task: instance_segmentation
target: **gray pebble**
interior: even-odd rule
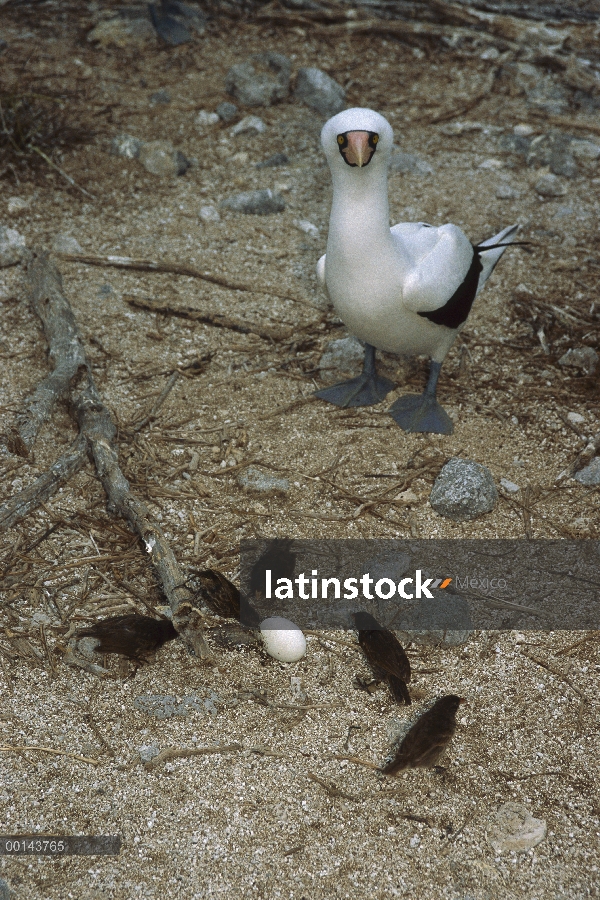
[[[162,177],[181,175],[189,168],[189,162],[181,152],[174,149],[173,145],[167,141],[158,140],[142,144],[139,156],[140,162],[149,173]]]
[[[255,55],[245,62],[237,64],[230,68],[226,75],[225,84],[226,91],[244,106],[269,106],[288,95],[291,69],[291,63],[289,59],[281,54],[269,51],[264,53]]]
[[[140,747],[138,751],[142,762],[143,763],[149,763],[158,756],[160,752],[160,748],[156,745],[147,745]]]
[[[224,101],[217,106],[215,111],[220,120],[227,124],[233,122],[238,115],[239,111],[237,106],[231,102]]]
[[[572,141],[570,145],[571,154],[578,159],[595,161],[600,158],[600,145],[588,140],[577,140]]]
[[[128,48],[142,51],[146,49],[148,45],[157,45],[156,33],[149,19],[145,17],[129,18],[125,16],[119,16],[99,22],[87,37],[87,41],[97,43],[103,48],[113,46],[121,49]]]
[[[255,165],[259,169],[264,168],[275,167],[287,165],[289,163],[289,159],[285,153],[281,152],[275,154],[267,159]]]
[[[199,211],[199,217],[203,223],[215,223],[220,222],[221,218],[218,211],[215,207],[211,206],[202,206]]]
[[[587,346],[568,350],[558,361],[560,366],[574,367],[588,375],[594,374],[599,358],[598,353],[592,348]]]
[[[54,252],[70,254],[79,254],[83,253],[83,249],[75,237],[62,233],[56,234],[56,236],[52,244],[52,249]]]
[[[499,854],[510,852],[523,852],[536,846],[545,838],[547,826],[545,820],[534,818],[526,807],[522,804],[514,802],[507,802],[493,814],[487,832],[487,837],[494,851]]]
[[[154,92],[150,97],[150,102],[153,104],[170,104],[172,99],[170,93],[162,88],[161,90]]]
[[[492,510],[497,502],[498,494],[490,470],[486,467],[462,458],[453,458],[447,462],[437,477],[430,496],[430,503],[433,509],[441,515],[457,521],[473,519]]]
[[[26,253],[26,245],[25,238],[16,230],[4,226],[0,226],[0,268],[11,266],[19,263]]]
[[[596,485],[600,484],[600,457],[595,457],[589,464],[580,470],[574,475],[574,479],[580,483],[586,485]]]
[[[112,286],[108,283],[104,283],[106,284],[101,285],[97,292],[99,297],[105,297],[109,296],[114,292]]]
[[[118,156],[129,159],[135,159],[139,158],[140,152],[142,145],[142,141],[135,137],[125,133],[116,135],[112,140],[111,145],[111,153]]]
[[[525,157],[528,155],[532,139],[528,135],[514,134],[502,134],[499,140],[499,148],[505,151],[515,153]]]
[[[260,134],[265,132],[266,126],[263,120],[257,116],[246,116],[231,129],[230,134],[235,137],[235,136],[253,131]]]
[[[174,716],[187,717],[191,711],[203,711],[207,709],[205,700],[197,695],[185,696],[179,704],[176,697],[167,695],[153,695],[149,694],[136,697],[133,705],[142,712],[160,719],[170,718]],[[213,699],[211,694],[211,702],[214,707],[214,700],[219,698],[215,695]]]
[[[501,487],[505,490],[510,493],[517,493],[521,488],[513,482],[512,482],[504,477],[500,479],[500,483]]]
[[[220,203],[220,208],[246,214],[261,215],[267,215],[282,212],[285,207],[285,202],[279,193],[274,192],[270,189],[265,189],[256,191],[242,192],[232,196],[224,200]]]
[[[397,150],[391,157],[389,168],[390,173],[415,174],[423,176],[433,174],[433,168],[426,162],[416,155]]]
[[[533,138],[526,159],[528,166],[541,167],[548,166],[553,174],[570,178],[577,174],[577,166],[570,149],[571,140],[570,136],[555,132]]]
[[[328,118],[343,110],[345,103],[345,92],[342,86],[323,71],[317,68],[299,68],[294,96],[306,105],[315,110],[324,117]]]
[[[209,112],[205,110],[200,110],[197,114],[194,120],[194,125],[197,131],[202,134],[207,132],[220,121],[218,114],[215,112]]]
[[[512,185],[507,182],[501,182],[497,187],[495,193],[496,198],[504,200],[509,200],[518,199],[520,195],[518,190],[515,189]]]
[[[245,490],[253,493],[266,494],[287,494],[290,489],[290,483],[288,479],[275,476],[261,470],[255,467],[250,466],[239,473],[237,480],[238,485]]]
[[[535,183],[535,190],[540,196],[548,198],[554,198],[562,196],[566,193],[566,188],[555,174],[549,173],[541,176]]]
[[[345,375],[355,375],[360,368],[364,359],[364,347],[356,337],[351,335],[345,338],[335,340],[328,343],[319,363],[320,376],[326,380],[339,380]]]

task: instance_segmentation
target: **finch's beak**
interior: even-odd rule
[[[348,144],[345,152],[346,158],[351,165],[362,167],[370,158],[372,151],[369,145],[369,134],[365,131],[349,131],[347,135]]]

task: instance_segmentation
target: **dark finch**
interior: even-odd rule
[[[177,637],[178,633],[170,620],[153,618],[136,614],[130,614],[105,619],[77,632],[76,638],[95,637],[100,643],[93,649],[98,654],[115,653],[138,662],[144,661],[151,656],[165,643]]]
[[[192,583],[195,590],[195,602],[199,601],[207,606],[214,612],[224,618],[240,619],[240,590],[221,573],[210,569],[200,571],[194,570],[194,578]]]
[[[407,685],[411,678],[410,663],[403,648],[393,633],[383,628],[372,615],[364,611],[360,611],[352,615],[357,628],[359,643],[377,679],[385,679],[388,683],[396,702],[410,704],[411,700]]]
[[[387,774],[394,775],[408,768],[417,767],[434,767],[447,747],[456,730],[456,714],[460,704],[466,701],[455,695],[447,695],[437,700],[431,708],[421,716],[407,733],[399,747],[393,760],[380,770]]]

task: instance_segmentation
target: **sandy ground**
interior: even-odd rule
[[[84,38],[94,22],[81,18],[3,18],[3,78],[17,85],[26,65],[42,89],[71,93],[73,114],[95,118],[96,135],[56,160],[96,201],[89,200],[53,171],[2,180],[1,223],[18,228],[30,245],[51,245],[57,233],[73,235],[86,253],[175,260],[295,298],[228,290],[192,278],[101,269],[57,259],[102,395],[123,429],[150,409],[174,369],[183,373],[153,422],[120,447],[122,469],[164,528],[184,571],[211,566],[234,578],[242,537],[598,537],[599,490],[558,477],[583,445],[563,417],[579,412],[586,435],[600,431],[597,380],[556,363],[568,347],[597,344],[598,330],[575,331],[564,317],[545,319],[550,356],[535,335],[540,323],[510,298],[523,283],[538,301],[587,316],[596,290],[600,165],[565,180],[565,196],[544,200],[532,189],[541,172],[499,147],[500,136],[527,122],[541,135],[550,127],[503,83],[464,117],[485,127],[454,136],[423,121],[478,91],[492,64],[473,52],[416,53],[405,45],[376,37],[350,41],[217,21],[192,45],[143,52],[95,49]],[[115,679],[101,680],[63,665],[60,645],[69,626],[145,605],[118,586],[123,580],[135,586],[152,608],[163,602],[142,548],[123,522],[108,515],[101,486],[90,465],[46,505],[2,538],[1,744],[59,749],[63,757],[32,751],[1,752],[0,832],[122,835],[119,857],[0,858],[0,872],[19,898],[198,898],[445,897],[461,900],[526,897],[535,900],[598,897],[599,851],[597,637],[560,656],[581,633],[482,632],[460,648],[408,647],[415,674],[411,708],[396,707],[384,687],[370,695],[353,687],[353,677],[369,673],[352,633],[309,637],[307,656],[294,666],[215,645],[216,667],[200,667],[176,641],[136,673],[112,663]],[[231,138],[225,125],[199,137],[193,117],[225,100],[224,77],[229,65],[267,47],[290,55],[294,66],[320,66],[347,87],[348,104],[374,107],[391,120],[399,147],[429,163],[434,174],[390,176],[391,219],[458,223],[475,242],[516,221],[531,248],[505,254],[444,366],[438,396],[456,419],[451,437],[405,435],[386,414],[391,399],[424,384],[426,361],[383,361],[400,386],[379,407],[346,412],[311,400],[324,347],[347,332],[319,299],[313,267],[325,247],[330,200],[329,173],[319,148],[320,117],[291,99],[257,112],[267,125],[264,134]],[[44,338],[28,304],[25,277],[18,267],[0,271],[2,387],[1,429],[8,431],[24,398],[47,371]],[[441,772],[411,772],[393,781],[332,754],[344,754],[381,764],[398,734],[437,696],[454,691],[469,700]],[[457,454],[480,462],[521,488],[516,497],[503,494],[492,514],[460,525],[435,515],[427,500],[442,463]],[[180,178],[162,179],[107,151],[120,130],[145,140],[168,139],[199,163]],[[2,498],[31,483],[76,435],[64,407],[40,434],[33,461],[2,455]],[[533,851],[496,855],[486,836],[497,807],[513,799],[547,822],[547,837]],[[135,307],[129,297],[293,328],[290,340],[273,341]],[[197,211],[238,191],[277,186],[287,200],[284,213],[262,217],[223,213],[221,223],[202,225]],[[291,481],[288,495],[254,498],[240,490],[236,475],[250,461]],[[170,761],[150,771],[140,763],[140,747],[235,746],[240,749]],[[159,719],[135,705],[137,696],[197,697],[188,714]],[[391,474],[417,497],[356,513],[358,506],[389,488]],[[276,152],[286,152],[290,164],[274,170],[253,167]],[[17,219],[6,212],[9,196],[29,202]],[[293,224],[307,219],[321,230],[313,239]],[[500,183],[514,187],[513,200],[495,197]],[[164,88],[171,103],[151,104],[150,95]],[[58,521],[57,529],[35,548],[29,547]],[[270,706],[257,702],[252,690],[266,691]],[[198,375],[184,367],[205,358]]]

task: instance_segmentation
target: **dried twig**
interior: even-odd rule
[[[91,764],[96,766],[99,764],[99,760],[82,756],[64,751],[57,750],[52,748],[47,748],[39,746],[31,746],[24,745],[20,746],[0,746],[0,752],[13,752],[20,753],[24,751],[33,751],[45,753],[53,755],[64,756],[79,761]]]
[[[585,694],[565,675],[557,669],[553,667],[548,663],[531,654],[525,650],[523,650],[524,655],[530,660],[551,673],[568,685],[585,703],[589,703],[589,701]]]
[[[41,427],[50,417],[57,401],[67,396],[71,381],[80,367],[86,364],[84,347],[70,306],[64,297],[61,275],[55,267],[45,267],[34,264],[27,268],[32,292],[31,301],[32,308],[42,322],[48,345],[48,354],[54,365],[53,371],[45,377],[25,402],[25,411],[17,418],[17,428],[20,436],[27,449],[31,450]]]
[[[289,339],[295,331],[291,328],[283,328],[250,322],[220,313],[212,313],[196,309],[192,307],[179,307],[145,298],[125,294],[124,299],[132,306],[188,319],[246,334],[254,334],[266,340],[275,340],[279,341]]]
[[[381,770],[380,766],[369,761],[353,756],[342,754],[331,754],[328,758],[339,760],[346,760],[354,764],[362,766],[377,771]]]
[[[174,274],[196,278],[233,290],[252,293],[261,293],[313,306],[309,302],[292,294],[279,291],[273,286],[254,283],[250,285],[242,282],[234,281],[217,274],[206,271],[202,271],[192,266],[166,261],[157,261],[115,256],[99,256],[59,253],[58,256],[67,261],[102,267],[110,267],[138,271]]]
[[[337,798],[341,798],[349,800],[353,802],[358,802],[358,798],[345,792],[339,788],[333,783],[329,783],[322,779],[312,772],[308,771],[307,774],[308,778],[317,783],[324,788],[329,796]]]
[[[163,750],[155,757],[144,764],[146,770],[151,770],[172,759],[192,757],[195,756],[233,752],[241,752],[244,748],[238,744],[223,746],[192,748],[167,748]]]

